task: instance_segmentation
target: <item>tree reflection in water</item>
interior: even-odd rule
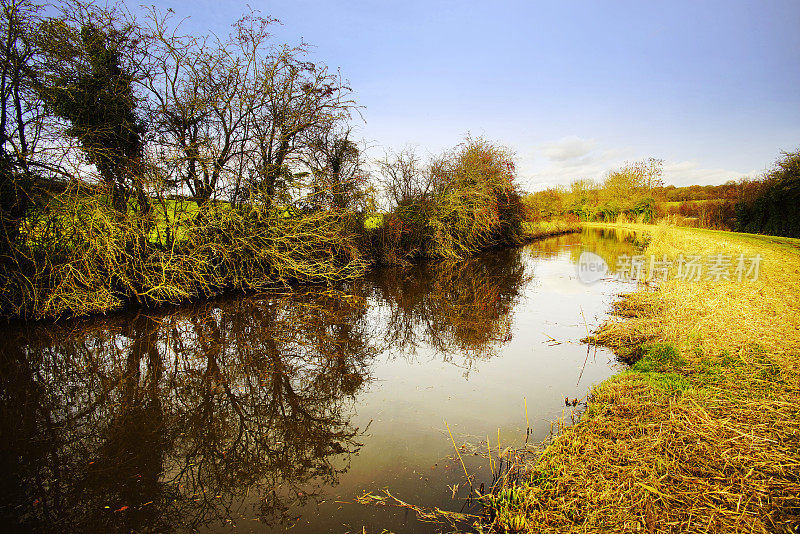
[[[414,354],[417,348],[423,344],[434,349],[444,361],[450,361],[470,369],[476,360],[494,355],[495,349],[511,339],[512,311],[524,287],[531,280],[521,256],[521,249],[502,249],[486,255],[460,262],[423,264],[409,268],[386,269],[375,276],[374,281],[383,302],[390,310],[383,334],[386,344],[394,350]],[[454,357],[463,357],[463,362],[453,362]]]
[[[376,356],[386,349],[412,351],[423,342],[449,361],[460,354],[467,368],[510,339],[512,310],[528,277],[519,250],[505,250],[458,264],[422,266],[379,273],[371,280],[354,281],[337,289],[313,288],[289,293],[229,299],[157,312],[140,312],[93,320],[8,327],[0,337],[0,477],[0,518],[11,530],[160,532],[195,529],[254,517],[265,523],[291,525],[304,504],[315,501],[324,487],[334,485],[359,447],[363,431],[350,423],[357,396],[369,381]],[[388,310],[388,318],[368,313],[371,308]]]
[[[243,511],[233,509],[247,492],[261,491],[260,507],[249,514],[268,522],[292,520],[291,508],[315,496],[312,488],[336,483],[338,473],[347,468],[347,454],[358,450],[358,430],[348,423],[349,404],[368,376],[368,366],[376,351],[365,342],[364,299],[339,299],[335,293],[311,293],[237,300],[227,304],[192,307],[158,318],[142,314],[105,321],[102,326],[35,326],[2,340],[1,368],[3,475],[2,497],[4,521],[22,523],[26,529],[71,531],[75,530],[166,531],[182,526],[189,529],[239,516]]]
[[[601,256],[612,271],[615,269],[618,257],[640,253],[646,244],[645,236],[623,228],[606,229],[602,228],[585,228],[582,232],[569,234],[534,242],[527,249],[533,257],[552,257],[562,254],[568,254],[571,263],[577,263],[582,252],[589,251]]]

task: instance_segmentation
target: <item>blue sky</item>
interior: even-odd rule
[[[460,142],[468,131],[509,147],[516,153],[521,184],[531,191],[581,178],[601,178],[604,172],[625,162],[652,156],[665,160],[665,182],[674,184],[717,183],[763,172],[785,151],[800,149],[800,1],[722,1],[541,2],[357,1],[185,1],[158,0],[156,6],[173,9],[178,17],[190,17],[183,27],[191,32],[225,34],[248,5],[282,22],[274,31],[275,41],[296,44],[302,39],[314,46],[311,57],[341,71],[354,90],[366,123],[359,126],[359,135],[367,141],[372,158],[408,146],[416,146],[421,154],[435,154]]]

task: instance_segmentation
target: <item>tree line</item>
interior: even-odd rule
[[[573,216],[582,220],[652,222],[656,220],[669,219],[680,224],[691,224],[708,228],[793,237],[800,237],[800,151],[784,153],[771,169],[759,177],[730,180],[720,185],[664,186],[662,178],[663,161],[654,158],[625,164],[621,168],[609,171],[602,181],[581,179],[573,181],[568,187],[554,188],[526,195],[524,200],[534,218],[545,219],[555,217]]]
[[[649,223],[654,218],[656,201],[654,197],[662,186],[663,160],[652,158],[643,160],[625,164],[620,168],[608,172],[602,182],[586,179],[575,180],[566,188],[553,188],[527,195],[524,199],[534,218],[545,218],[569,215],[585,220],[615,221],[622,215]]]
[[[2,153],[4,168],[4,227],[14,231],[35,186],[65,186],[78,181],[108,195],[111,206],[122,214],[134,211],[149,215],[162,195],[180,195],[201,206],[216,199],[236,203],[255,198],[271,203],[290,194],[291,188],[350,180],[358,173],[357,153],[346,123],[356,108],[349,88],[338,74],[308,60],[307,46],[273,45],[269,28],[277,21],[250,12],[237,21],[227,38],[184,35],[171,13],[161,13],[153,7],[139,20],[121,8],[103,9],[89,2],[70,1],[59,4],[57,15],[44,10],[44,6],[27,0],[3,0],[3,64],[0,82]],[[335,203],[345,205],[343,193],[339,191]]]
[[[425,165],[407,151],[390,155],[377,164],[378,176],[370,176],[363,150],[352,131],[362,112],[342,74],[310,59],[308,45],[277,44],[270,33],[277,20],[252,11],[244,14],[225,37],[188,35],[172,12],[150,8],[134,14],[123,4],[103,8],[87,0],[65,0],[51,5],[32,0],[0,0],[0,259],[5,275],[0,281],[2,316],[40,317],[101,312],[132,302],[146,305],[178,301],[230,289],[255,289],[300,281],[331,281],[359,276],[375,263],[406,263],[423,257],[461,258],[483,248],[518,240],[525,215],[510,152],[482,139],[469,139]],[[366,221],[375,211],[379,189],[388,197],[389,214]]]

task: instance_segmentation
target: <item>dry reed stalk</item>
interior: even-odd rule
[[[451,431],[448,425],[445,420],[445,424],[447,429],[456,453],[464,471],[467,482],[471,485],[471,479],[461,456],[458,448],[455,442]]]
[[[442,510],[437,507],[423,507],[405,502],[390,493],[389,490],[383,490],[384,495],[376,495],[370,492],[366,492],[355,499],[356,503],[364,505],[379,506],[393,506],[413,510],[420,521],[449,524],[455,528],[457,524],[469,520],[475,520],[480,518],[476,515]]]

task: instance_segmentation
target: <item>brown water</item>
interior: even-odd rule
[[[626,238],[594,231],[548,239],[517,249],[498,251],[454,265],[430,265],[388,270],[336,288],[306,288],[293,292],[226,298],[191,306],[119,314],[92,320],[4,327],[0,333],[0,521],[3,531],[120,532],[220,531],[297,532],[437,532],[438,526],[418,521],[408,509],[354,505],[354,497],[386,488],[405,502],[459,511],[469,491],[447,430],[467,449],[497,447],[498,428],[502,447],[522,444],[527,435],[526,403],[533,441],[546,438],[554,420],[565,414],[564,397],[578,398],[618,369],[611,352],[587,347],[578,341],[603,320],[622,284],[606,280],[588,286],[578,282],[574,264],[583,248],[597,252],[613,265],[616,254],[631,253],[633,246]],[[487,459],[468,455],[463,460],[477,483],[490,481]]]

